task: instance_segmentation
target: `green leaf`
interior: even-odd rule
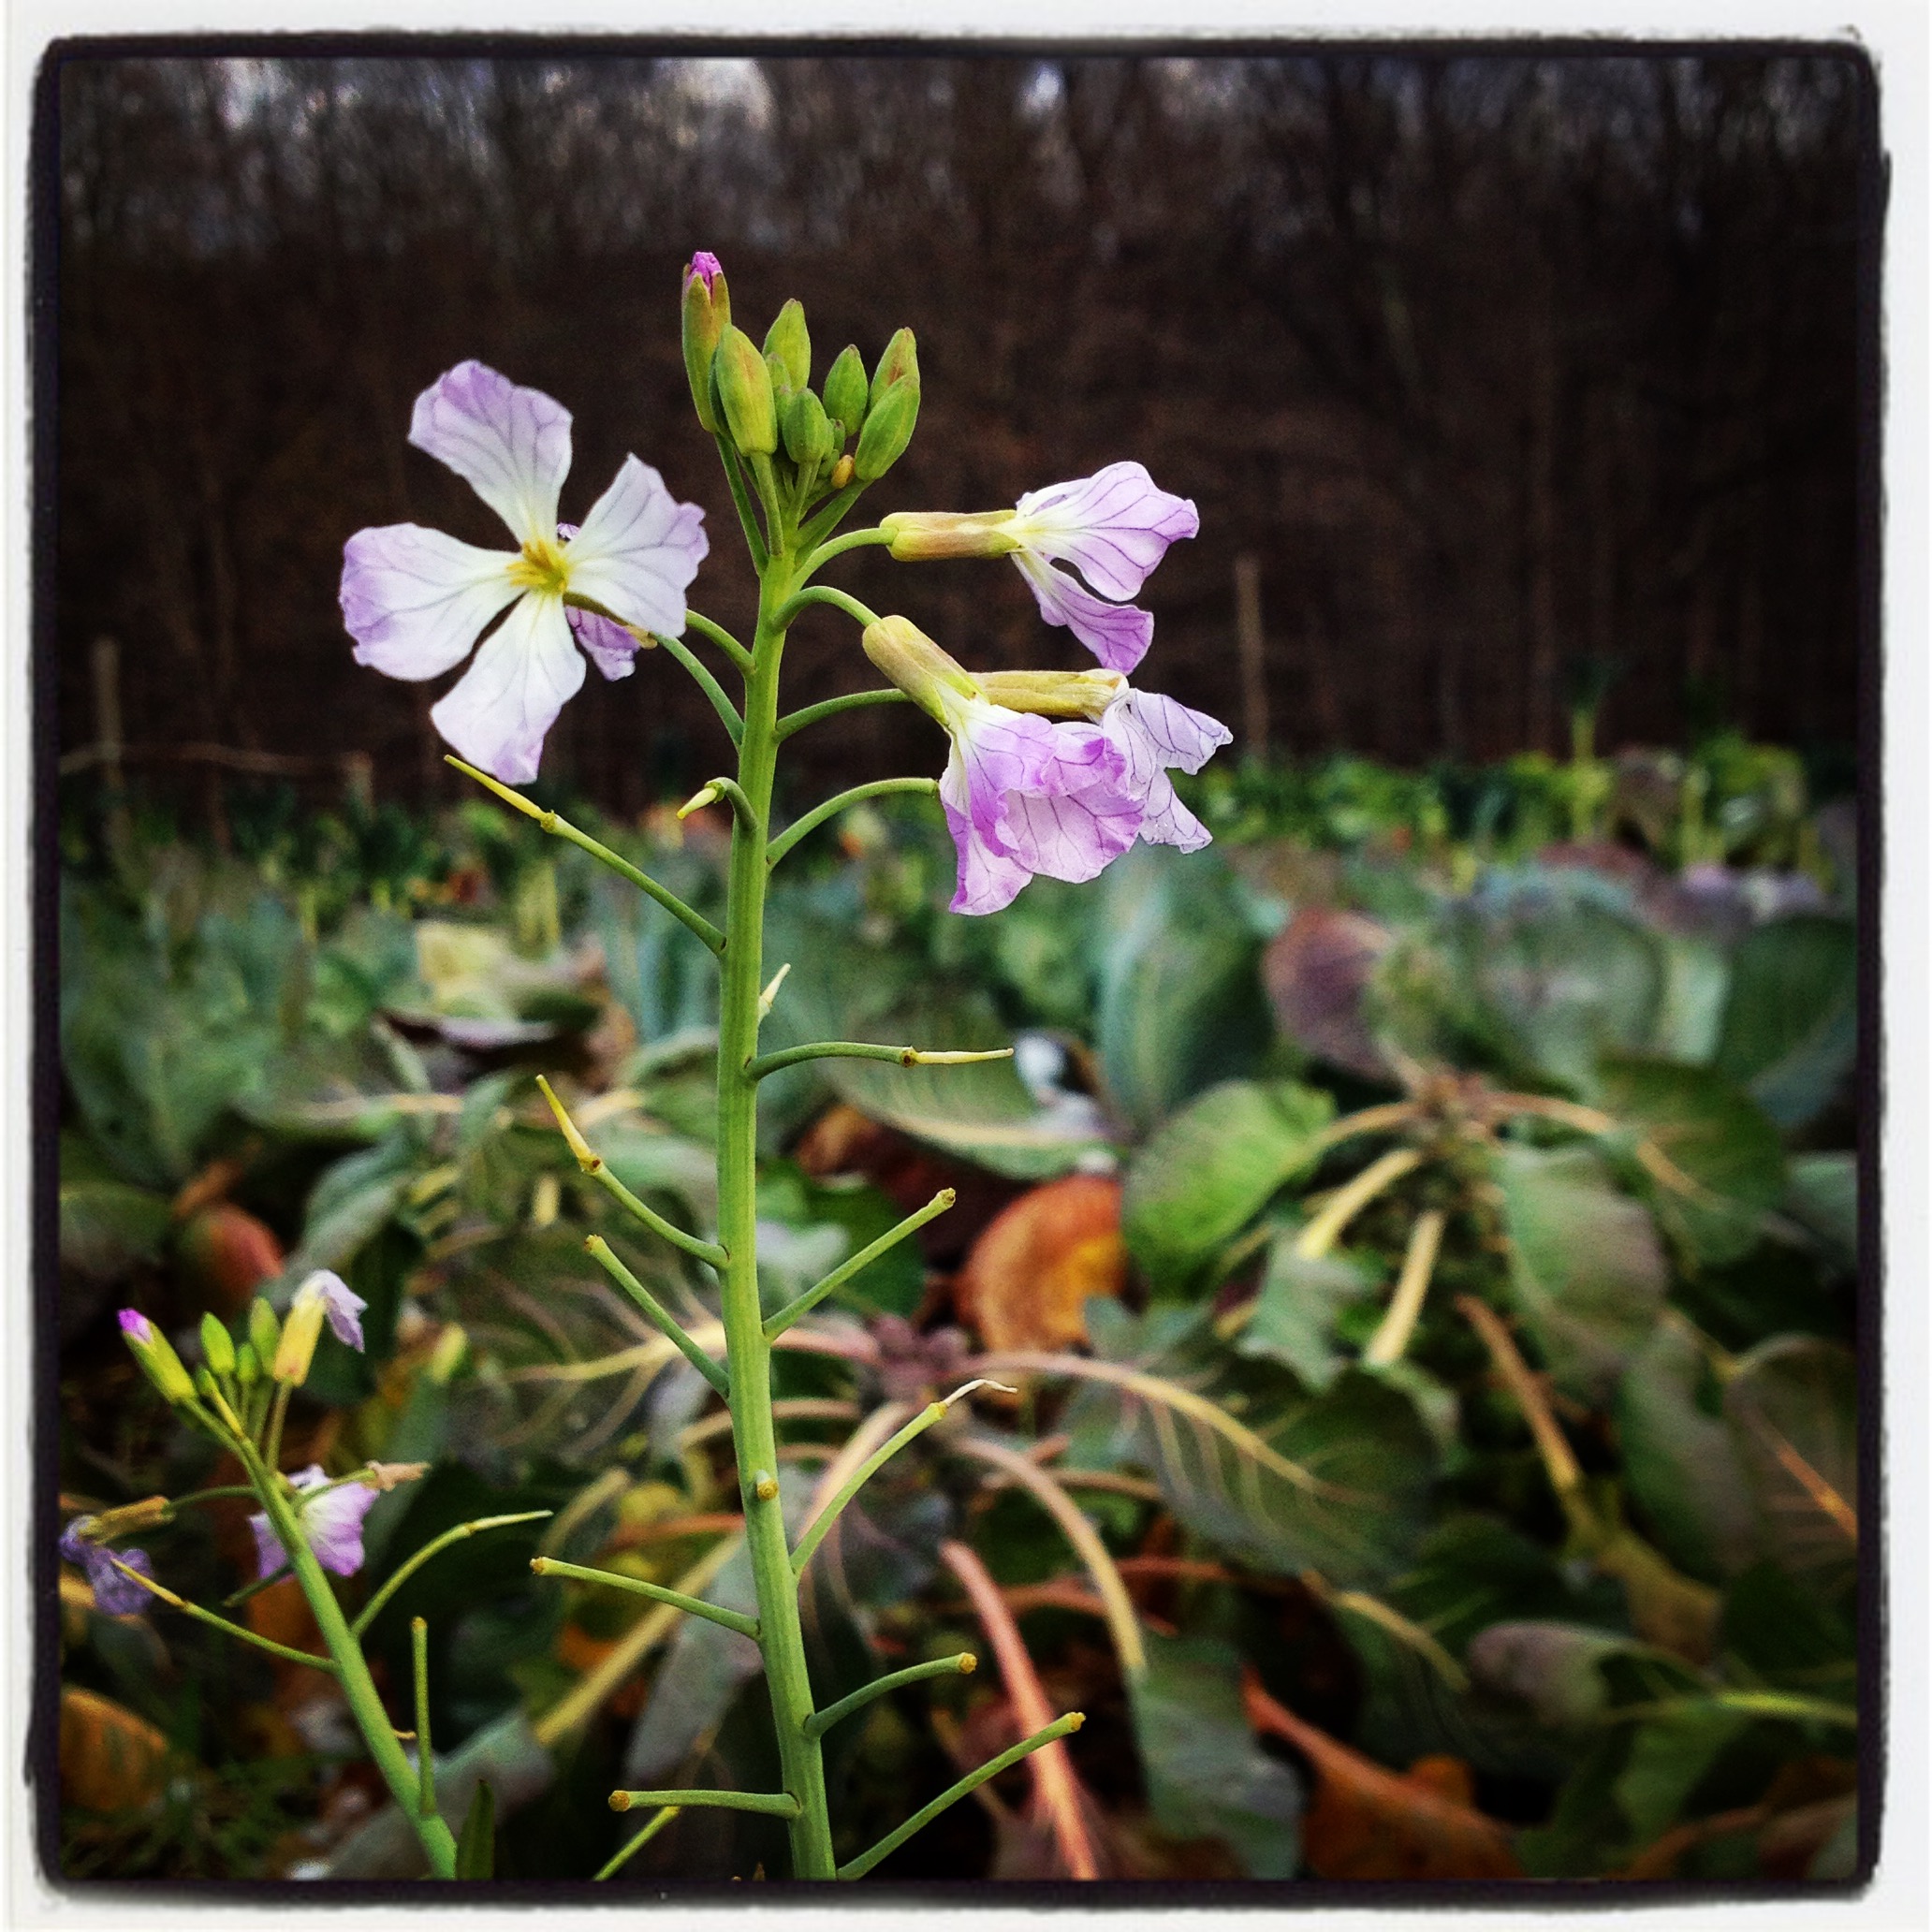
[[[1851,921],[1806,914],[1772,921],[1751,932],[1738,947],[1714,1065],[1728,1077],[1747,1086],[1771,1119],[1787,1131],[1808,1124],[1838,1096],[1852,1072],[1857,1043],[1857,940]]]
[[[1647,1182],[1659,1221],[1701,1263],[1720,1266],[1746,1253],[1759,1240],[1764,1214],[1778,1203],[1785,1185],[1784,1156],[1776,1127],[1752,1100],[1720,1073],[1657,1061],[1610,1057],[1600,1067],[1602,1105],[1621,1121],[1638,1130],[1702,1191],[1691,1196],[1654,1180]]]
[[[1380,1273],[1366,1260],[1335,1250],[1315,1259],[1300,1255],[1295,1248],[1299,1230],[1291,1228],[1275,1237],[1254,1310],[1237,1344],[1242,1354],[1266,1357],[1284,1363],[1314,1393],[1328,1389],[1351,1360],[1335,1344],[1335,1323],[1339,1312],[1373,1294]]]
[[[1128,1170],[1122,1204],[1123,1231],[1129,1249],[1158,1292],[1184,1290],[1227,1241],[1256,1216],[1279,1189],[1320,1157],[1319,1135],[1334,1115],[1333,1100],[1322,1090],[1286,1082],[1229,1082],[1210,1090],[1161,1128]]]
[[[1797,1155],[1789,1162],[1786,1192],[1782,1205],[1785,1211],[1818,1237],[1834,1262],[1847,1272],[1857,1267],[1859,1220],[1857,1156],[1848,1152],[1824,1152]]]
[[[1746,1679],[1847,1704],[1855,1702],[1857,1634],[1851,1617],[1773,1563],[1764,1561],[1736,1577],[1726,1591],[1720,1628],[1720,1649],[1734,1670]]]
[[[495,1827],[493,1795],[489,1782],[478,1779],[457,1845],[454,1877],[458,1880],[480,1881],[493,1877]]]
[[[1686,1802],[1724,1748],[1751,1720],[1717,1705],[1692,1705],[1639,1724],[1615,1787],[1616,1796],[1640,1844],[1654,1840],[1677,1819]]]
[[[1696,1339],[1677,1319],[1660,1322],[1626,1369],[1618,1388],[1616,1414],[1628,1492],[1643,1513],[1656,1544],[1681,1570],[1708,1582],[1736,1573],[1757,1559],[1760,1532],[1746,1473],[1717,1401],[1713,1373]],[[1699,1399],[1707,1387],[1714,1399]]]
[[[1666,1279],[1664,1258],[1650,1217],[1638,1203],[1614,1190],[1602,1161],[1588,1149],[1572,1148],[1552,1151],[1505,1144],[1496,1157],[1511,1251],[1512,1294],[1560,1388],[1589,1400],[1605,1395],[1622,1367],[1650,1331],[1662,1302]]]
[[[113,1281],[126,1274],[135,1265],[156,1260],[171,1224],[170,1206],[166,1196],[113,1180],[85,1180],[70,1184],[64,1181],[59,1192],[59,1255],[61,1267],[98,1281]]]
[[[1780,1567],[1826,1589],[1849,1578],[1855,1554],[1859,1507],[1856,1359],[1849,1348],[1808,1338],[1784,1337],[1764,1343],[1745,1356],[1724,1388],[1723,1408],[1763,1525],[1764,1548]]]
[[[1144,1134],[1185,1101],[1217,1082],[1253,1072],[1273,1036],[1272,1020],[1260,980],[1261,935],[1224,861],[1214,852],[1183,855],[1169,847],[1137,845],[1110,868],[1102,889],[1105,929],[1095,1042],[1112,1105],[1133,1128]]]
[[[1233,1647],[1216,1639],[1149,1636],[1147,1671],[1129,1683],[1132,1709],[1150,1808],[1162,1829],[1179,1838],[1216,1837],[1228,1844],[1251,1878],[1280,1880],[1293,1876],[1299,1860],[1300,1785],[1293,1771],[1263,1750],[1247,1723],[1240,1692],[1240,1657]]]
[[[376,1145],[337,1162],[323,1174],[309,1197],[300,1242],[288,1259],[282,1280],[290,1291],[317,1267],[341,1270],[394,1216],[415,1171],[417,1149],[415,1134],[405,1126]]]

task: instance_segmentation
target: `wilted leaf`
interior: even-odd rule
[[[1090,1297],[1118,1298],[1126,1278],[1126,1251],[1120,1236],[1121,1184],[1107,1177],[1076,1175],[1035,1188],[1006,1208],[979,1237],[954,1283],[955,1301],[962,1319],[989,1349],[1058,1349],[1087,1339],[1084,1305]]]
[[[1747,1252],[1758,1240],[1764,1213],[1777,1204],[1785,1183],[1784,1157],[1775,1126],[1749,1098],[1715,1071],[1659,1061],[1608,1057],[1600,1067],[1603,1105],[1621,1121],[1639,1130],[1698,1190],[1690,1194],[1661,1182],[1652,1182],[1651,1197],[1658,1219],[1703,1262],[1720,1266]]]
[[[1307,1871],[1321,1879],[1436,1881],[1519,1878],[1508,1827],[1472,1808],[1466,1768],[1452,1759],[1421,1759],[1406,1777],[1393,1773],[1302,1720],[1266,1694],[1251,1676],[1246,1688],[1246,1711],[1255,1726],[1286,1741],[1307,1757],[1316,1776],[1316,1793],[1302,1823]]]
[[[168,1751],[166,1736],[154,1725],[100,1693],[74,1686],[64,1686],[60,1697],[59,1751],[62,1795],[66,1802],[92,1811],[124,1811],[146,1806],[160,1795]]]
[[[1387,928],[1358,914],[1316,903],[1304,904],[1268,947],[1263,962],[1264,981],[1281,1032],[1313,1056],[1369,1080],[1387,1080],[1390,1071],[1368,1026],[1364,1001],[1376,964],[1393,941]]]
[[[1859,1512],[1856,1359],[1849,1349],[1814,1339],[1787,1337],[1765,1342],[1744,1358],[1724,1388],[1724,1410],[1760,1515],[1767,1552],[1784,1570],[1827,1583],[1848,1572],[1856,1551]]]
[[[1138,1155],[1128,1174],[1123,1208],[1124,1231],[1130,1251],[1157,1289],[1172,1292],[1185,1287],[1223,1244],[1258,1214],[1277,1190],[1320,1156],[1319,1134],[1333,1117],[1333,1100],[1322,1090],[1284,1081],[1269,1083],[1230,1082],[1210,1090],[1164,1125]]]
[[[1536,1338],[1558,1385],[1588,1400],[1601,1397],[1653,1325],[1667,1286],[1664,1259],[1651,1219],[1641,1205],[1616,1191],[1599,1157],[1584,1148],[1547,1151],[1505,1144],[1497,1160],[1510,1244],[1513,1297]]]
[[[1706,1408],[1699,1390],[1715,1380],[1696,1339],[1679,1321],[1659,1323],[1624,1372],[1617,1393],[1617,1418],[1626,1483],[1657,1542],[1673,1561],[1691,1574],[1709,1580],[1734,1573],[1755,1560],[1759,1544],[1758,1520],[1746,1473],[1715,1397]]]
[[[1218,1837],[1229,1844],[1252,1878],[1283,1879],[1293,1875],[1298,1861],[1297,1823],[1301,1808],[1300,1785],[1292,1771],[1267,1755],[1255,1741],[1241,1702],[1239,1654],[1231,1646],[1212,1639],[1172,1639],[1149,1635],[1147,1670],[1129,1683],[1130,1697],[1150,1808],[1162,1827],[1178,1837]]]
[[[1747,1086],[1772,1120],[1787,1130],[1804,1126],[1833,1102],[1850,1077],[1857,1045],[1857,939],[1851,921],[1817,915],[1801,915],[1771,921],[1749,934],[1737,950],[1714,1066],[1730,1078]]]

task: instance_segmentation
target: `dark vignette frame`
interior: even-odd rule
[[[58,739],[56,614],[61,75],[70,62],[138,58],[466,57],[836,54],[867,57],[1082,55],[1281,56],[1371,51],[1394,57],[1830,57],[1854,70],[1858,101],[1856,433],[1858,1032],[1857,1059],[1859,1485],[1866,1530],[1858,1545],[1859,1718],[1857,1872],[1850,1881],[1817,1883],[1576,1881],[1395,1883],[1320,1881],[880,1882],[839,1895],[856,1908],[915,1904],[1250,1907],[1481,1907],[1525,1910],[1858,1896],[1879,1864],[1888,1758],[1884,1419],[1881,1325],[1885,1307],[1881,1134],[1885,1101],[1881,901],[1884,872],[1882,791],[1883,242],[1891,168],[1881,144],[1878,71],[1855,41],[1655,40],[1608,37],[1015,38],[443,34],[386,32],[72,37],[50,44],[36,74],[28,176],[32,823],[31,1228],[33,1542],[27,1556],[33,1607],[31,1705],[23,1769],[33,1788],[36,1847],[43,1882],[72,1897],[323,1906],[436,1902],[416,1882],[343,1881],[320,1890],[285,1881],[71,1881],[59,1871],[57,1460],[58,1325]],[[637,1905],[636,1890],[611,1892],[592,1882],[510,1881],[461,1884],[451,1901]],[[784,1906],[824,1897],[817,1888],[783,1880],[759,1894],[711,1881],[658,1889],[658,1902]]]

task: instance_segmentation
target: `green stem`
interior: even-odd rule
[[[762,576],[769,566],[770,553],[754,510],[750,492],[746,486],[736,449],[727,435],[722,433],[717,436],[717,444],[735,505],[754,567]]]
[[[802,839],[842,812],[865,800],[885,796],[916,794],[935,796],[939,789],[938,781],[930,778],[904,777],[868,782],[839,793],[805,814],[770,843],[767,862],[773,869]]]
[[[598,1236],[587,1237],[585,1248],[611,1278],[617,1281],[647,1318],[671,1341],[723,1398],[729,1402],[730,1387],[727,1371],[698,1345]]]
[[[657,1806],[707,1807],[765,1814],[796,1821],[799,1814],[798,1801],[788,1793],[762,1793],[716,1789],[684,1789],[657,1791],[613,1791],[609,1801],[611,1808],[620,1812],[638,1808]]]
[[[350,1629],[331,1586],[302,1533],[296,1513],[275,1475],[258,1461],[251,1446],[239,1441],[234,1445],[256,1486],[271,1524],[288,1555],[363,1738],[396,1804],[411,1822],[437,1879],[455,1877],[456,1840],[442,1817],[419,1815],[419,1780],[400,1744],[355,1634]]]
[[[668,1588],[624,1574],[574,1564],[546,1557],[533,1558],[530,1568],[540,1576],[555,1575],[638,1594],[712,1622],[756,1642],[760,1626],[755,1618]]]
[[[262,1460],[271,1476],[279,1470],[282,1444],[286,1414],[292,1394],[293,1384],[279,1382],[276,1385],[271,1410],[265,1435]]]
[[[776,736],[783,741],[798,731],[828,718],[860,708],[911,702],[906,694],[893,687],[863,691],[817,702],[790,714],[779,721]]]
[[[708,780],[695,795],[678,812],[681,819],[695,810],[723,798],[730,804],[735,816],[740,823],[756,827],[760,817],[740,786],[732,778],[721,776]]]
[[[835,529],[869,485],[865,482],[855,479],[825,503],[798,532],[798,549],[809,557]]]
[[[908,1667],[881,1677],[817,1713],[807,1723],[812,1735],[822,1735],[827,1730],[891,1690],[937,1677],[968,1674],[976,1668],[977,1659],[973,1652],[966,1652]]]
[[[593,1881],[601,1881],[611,1878],[638,1851],[670,1824],[681,1814],[681,1807],[669,1806],[660,1811],[593,1875]]]
[[[109,1551],[108,1558],[122,1574],[137,1582],[156,1598],[199,1622],[285,1660],[307,1665],[329,1674],[337,1674],[337,1665],[330,1658],[317,1656],[278,1643],[205,1609],[160,1585]]]
[[[425,1618],[417,1616],[411,1622],[412,1665],[418,1772],[417,1815],[425,1820],[436,1815],[432,1747],[431,1737],[427,1651],[428,1626]]]
[[[752,665],[752,656],[742,644],[724,627],[695,609],[687,608],[685,615],[687,627],[696,631],[721,649],[740,672],[749,672]]]
[[[171,1500],[169,1506],[171,1513],[192,1505],[225,1499],[252,1498],[256,1494],[252,1486],[244,1485],[218,1486],[194,1491]]]
[[[743,1071],[755,1082],[787,1067],[820,1059],[837,1058],[895,1062],[905,1067],[919,1065],[963,1065],[1012,1059],[1014,1048],[980,1050],[931,1050],[863,1042],[819,1041],[757,1057]]]
[[[836,1875],[841,1880],[855,1880],[864,1876],[900,1846],[951,1806],[997,1775],[1041,1748],[1078,1730],[1084,1722],[1084,1712],[1067,1714],[967,1775],[864,1853],[839,1868]]]
[[[816,604],[827,605],[842,611],[862,626],[868,627],[880,622],[878,615],[857,599],[831,586],[813,585],[798,592],[785,605],[780,613],[782,621],[787,627],[808,607]]]
[[[778,1486],[760,1474],[781,1467],[771,1402],[769,1346],[765,1339],[757,1277],[756,1206],[757,1082],[754,1075],[764,976],[763,932],[768,870],[766,842],[776,764],[779,679],[786,631],[780,615],[795,586],[794,563],[783,557],[761,570],[759,614],[746,694],[738,782],[753,808],[750,822],[734,819],[725,922],[732,940],[723,959],[717,1067],[719,1238],[726,1256],[722,1271],[722,1308],[732,1391],[733,1433],[758,1612],[760,1641],[785,1792],[798,1808],[787,1824],[793,1878],[829,1880],[836,1871],[820,1746],[805,1728],[813,1707],[798,1600]]]
[[[878,527],[852,532],[820,545],[811,551],[805,563],[803,573],[808,578],[825,564],[844,553],[862,547],[890,544],[893,534]]]
[[[689,929],[714,953],[723,952],[724,935],[681,899],[610,849],[552,812],[543,810],[507,785],[458,757],[446,754],[446,761],[536,822],[541,829],[578,846],[632,883]]]
[[[838,1290],[898,1243],[955,1205],[957,1191],[946,1187],[927,1205],[850,1257],[803,1294],[764,1322],[764,1336],[768,1344],[782,1335],[830,1294]]]
[[[350,1625],[351,1633],[359,1639],[401,1587],[417,1571],[445,1549],[477,1533],[493,1529],[548,1518],[554,1513],[545,1510],[474,1519],[452,1527],[415,1552],[387,1578],[366,1603]]]
[[[685,669],[705,694],[735,746],[740,740],[742,729],[742,720],[731,699],[710,671],[681,640],[666,634],[653,633],[656,642]]]

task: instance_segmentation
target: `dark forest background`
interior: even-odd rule
[[[63,56],[55,78],[57,359],[57,640],[62,751],[96,737],[98,638],[114,639],[127,744],[370,760],[381,798],[453,797],[426,713],[434,693],[355,668],[334,599],[343,540],[359,525],[414,519],[493,546],[504,534],[465,487],[404,443],[412,398],[444,368],[473,355],[559,397],[578,418],[564,515],[579,516],[632,448],[707,507],[715,549],[693,597],[724,622],[749,621],[749,591],[714,455],[691,415],[678,347],[678,271],[695,247],[724,257],[737,317],[757,335],[787,294],[806,301],[820,371],[847,340],[871,359],[901,322],[918,333],[926,403],[913,450],[868,504],[981,509],[1130,455],[1201,507],[1202,535],[1176,549],[1148,589],[1160,628],[1143,679],[1289,754],[1350,748],[1408,764],[1565,744],[1567,689],[1615,665],[1598,744],[1675,743],[1720,723],[1813,750],[1853,737],[1858,602],[1860,181],[1868,77],[1853,57],[1406,56],[1340,51],[1285,58],[825,57],[712,61],[550,52],[522,58],[278,60]],[[692,686],[647,659],[628,683],[591,681],[551,737],[545,775],[625,813],[709,772],[717,727]],[[859,595],[912,616],[971,665],[1075,664],[1078,647],[1041,625],[1017,572],[980,564],[906,568],[865,551],[840,567]],[[918,721],[872,710],[796,773],[801,792],[906,764]],[[789,662],[798,701],[856,683],[850,627],[825,614],[802,623]],[[1266,716],[1244,696],[1236,642],[1239,581],[1266,647]],[[144,780],[183,783],[191,767],[150,762]]]

